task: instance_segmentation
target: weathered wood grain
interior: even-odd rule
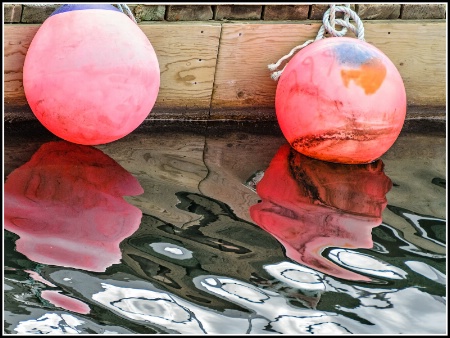
[[[161,75],[161,82],[160,89],[154,109],[159,110],[166,108],[178,108],[184,111],[195,110],[197,114],[208,115],[212,92],[218,47],[221,28],[219,24],[202,23],[176,24],[166,23],[162,24],[143,24],[139,26],[149,39],[157,54]],[[4,59],[4,82],[5,104],[18,106],[27,104],[22,83],[22,70],[26,54],[29,46],[40,25],[31,24],[27,25],[10,25],[4,26],[5,30],[4,48],[5,52]]]
[[[140,26],[151,42],[155,49],[160,64],[161,78],[160,91],[154,108],[177,108],[188,111],[204,111],[207,117],[212,93],[219,41],[221,28],[220,24],[196,23],[179,23],[171,24],[166,23],[162,24],[144,24]]]
[[[4,68],[4,101],[5,105],[18,105],[27,104],[23,88],[23,67],[26,55],[30,44],[40,25],[4,25],[4,58],[3,62]]]
[[[268,65],[275,62],[298,44],[310,39],[314,39],[320,26],[319,24],[302,25],[296,24],[258,24],[232,23],[223,25],[212,103],[212,113],[222,108],[273,107],[276,82],[271,79]]]
[[[140,24],[141,29],[148,37],[156,51],[161,71],[161,86],[153,112],[188,118],[222,118],[226,110],[256,111],[260,116],[265,108],[273,113],[276,82],[271,79],[267,65],[275,62],[294,47],[316,37],[321,22],[259,22],[219,23],[198,22],[150,23]],[[385,20],[368,21],[364,22],[366,41],[374,45],[386,54],[397,67],[404,81],[409,106],[446,106],[446,23],[442,20]],[[40,25],[36,24],[4,25],[4,97],[5,107],[27,105],[22,83],[22,68],[29,45]]]
[[[409,106],[446,106],[446,80],[447,76],[446,67],[447,60],[446,39],[446,24],[442,22],[424,21],[411,22],[405,21],[395,22],[385,21],[365,23],[366,40],[384,52],[392,61],[399,71],[404,81]]]
[[[268,65],[276,62],[294,47],[315,38],[321,23],[309,24],[287,23],[225,23],[222,27],[222,32],[212,103],[211,116],[222,114],[221,110],[225,108],[234,108],[247,109],[257,107],[273,107],[277,82],[271,79]],[[409,105],[424,105],[441,106],[445,105],[446,95],[446,31],[445,21],[386,21],[378,20],[364,22],[366,41],[374,45],[386,54],[398,69],[404,81]],[[352,32],[348,36],[355,37]]]

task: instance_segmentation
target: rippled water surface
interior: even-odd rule
[[[392,148],[379,160],[367,165],[340,165],[314,160],[293,151],[273,124],[195,124],[186,127],[148,126],[116,142],[94,147],[77,145],[63,141],[43,131],[38,136],[24,131],[6,131],[4,153],[4,332],[8,334],[304,334],[445,334],[447,330],[446,275],[446,137],[441,134],[402,133]]]

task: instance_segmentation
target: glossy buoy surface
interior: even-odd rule
[[[112,5],[100,4],[83,5],[63,5],[47,18],[34,36],[26,55],[23,71],[23,82],[25,94],[30,107],[37,118],[48,130],[63,139],[77,144],[92,145],[108,143],[124,137],[137,128],[151,112],[159,92],[160,76],[159,64],[153,46],[138,25]]]
[[[286,139],[295,150],[307,156],[326,161],[351,164],[368,163],[377,159],[389,149],[398,137],[403,126],[406,114],[406,94],[403,81],[396,67],[387,56],[371,44],[354,38],[342,37],[333,37],[316,41],[300,51],[289,61],[278,82],[275,101],[276,113],[279,125]]]

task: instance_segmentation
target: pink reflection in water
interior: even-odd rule
[[[325,162],[309,158],[295,151],[287,144],[282,146],[272,160],[261,181],[257,184],[256,189],[262,201],[250,208],[250,215],[254,222],[278,239],[286,249],[286,255],[297,262],[327,274],[346,279],[368,281],[372,279],[342,268],[320,255],[327,247],[354,248],[373,248],[371,230],[382,223],[381,215],[387,203],[386,195],[392,186],[392,181],[383,173],[384,165],[381,160],[368,164],[349,165]]]
[[[5,229],[15,233],[21,238],[16,241],[16,249],[31,260],[41,263],[78,268],[92,271],[103,272],[109,266],[120,262],[121,256],[119,245],[122,240],[135,232],[140,224],[142,213],[140,209],[128,203],[122,197],[126,195],[138,195],[143,193],[143,189],[135,177],[128,172],[112,159],[99,150],[89,146],[78,145],[63,141],[45,143],[32,157],[30,161],[14,171],[7,178],[4,188],[4,213]]]
[[[41,297],[47,300],[54,305],[65,309],[71,311],[82,314],[86,314],[90,313],[90,307],[85,303],[74,298],[58,293],[61,291],[51,290],[45,290],[41,292]]]

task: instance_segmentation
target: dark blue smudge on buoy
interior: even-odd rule
[[[97,9],[120,11],[117,7],[114,6],[109,4],[66,4],[61,6],[53,12],[50,16],[51,16],[62,13],[76,10]]]
[[[343,44],[338,44],[334,46],[334,50],[339,63],[353,66],[358,67],[366,63],[371,59],[375,58],[377,56],[366,48],[361,48],[361,46],[357,44],[349,43],[341,43]]]

